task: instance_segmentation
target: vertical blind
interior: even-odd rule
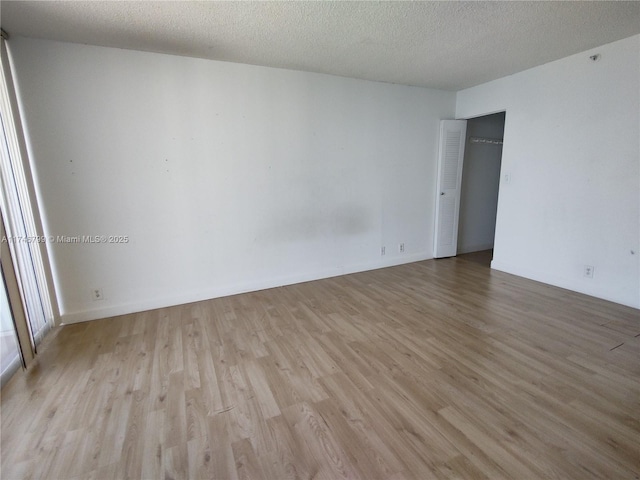
[[[31,180],[27,175],[30,170],[27,161],[25,144],[22,135],[13,88],[5,39],[3,34],[1,49],[0,122],[0,182],[2,193],[0,200],[6,228],[6,238],[1,239],[9,244],[20,291],[28,320],[32,343],[34,348],[53,324],[54,314],[43,258],[43,252],[46,247],[42,230],[37,228],[34,216],[35,200],[33,190],[29,188]]]

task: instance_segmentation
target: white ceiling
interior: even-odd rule
[[[10,34],[89,44],[166,53],[316,72],[387,82],[455,90],[472,86],[640,33],[640,2],[524,2],[344,2],[257,2],[77,1],[11,2],[2,0],[0,13],[2,28]]]

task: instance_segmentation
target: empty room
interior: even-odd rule
[[[0,479],[389,479],[640,479],[640,2],[124,1],[0,1],[2,52],[0,176],[1,195]]]

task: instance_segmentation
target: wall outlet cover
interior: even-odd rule
[[[585,265],[584,268],[584,277],[589,278],[593,278],[594,274],[594,267],[589,265]]]

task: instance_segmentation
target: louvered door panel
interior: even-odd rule
[[[460,197],[460,191],[466,130],[466,120],[442,120],[440,127],[437,190],[434,244],[434,258],[455,256],[457,252],[457,237]]]

